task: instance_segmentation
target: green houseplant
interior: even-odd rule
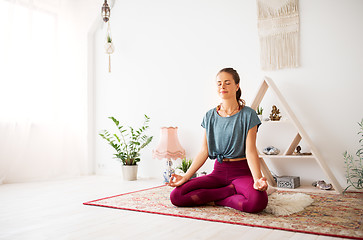
[[[256,111],[257,113],[257,115],[262,115],[263,111],[263,108],[259,106],[258,106]]]
[[[180,166],[177,167],[177,169],[181,170],[184,174],[186,173],[192,164],[192,159],[183,158]],[[196,172],[192,177],[193,178],[197,176]]]
[[[354,159],[352,155],[345,151],[343,155],[346,166],[346,175],[347,183],[349,184],[347,188],[344,191],[345,193],[348,189],[348,188],[353,187],[356,189],[363,189],[363,167],[362,163],[363,155],[363,118],[360,123],[358,121],[361,131],[358,132],[358,134],[361,137],[359,141],[362,145],[361,145],[360,149],[357,150],[356,155],[359,159]]]
[[[113,134],[106,130],[102,130],[99,134],[101,137],[107,141],[109,145],[113,147],[116,152],[113,154],[115,158],[121,162],[123,166],[137,166],[137,164],[140,160],[140,151],[149,144],[152,140],[154,136],[149,136],[145,135],[145,132],[149,127],[150,118],[146,115],[144,115],[144,121],[143,125],[139,128],[135,129],[129,126],[128,129],[120,123],[117,119],[113,117],[109,117],[117,127],[118,132]],[[134,177],[129,177],[133,179],[126,179],[129,180],[135,180]]]
[[[107,43],[112,43],[112,39],[110,35],[108,33],[107,38]]]
[[[183,158],[185,159],[182,159],[181,165],[176,168],[180,170],[184,173],[186,173],[190,166],[191,166],[192,162],[192,161],[193,160],[189,159]]]
[[[263,109],[262,107],[258,106],[256,112],[260,120],[261,121],[262,121],[262,117]]]

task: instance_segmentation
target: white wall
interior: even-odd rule
[[[363,33],[360,25],[363,21],[363,2],[359,0],[340,1],[336,0],[300,1],[301,36],[301,68],[266,72],[260,70],[259,59],[259,46],[256,23],[256,1],[189,0],[181,1],[160,0],[156,1],[138,0],[116,1],[111,13],[111,28],[116,51],[112,56],[112,73],[108,73],[108,57],[104,52],[106,26],[96,31],[94,42],[95,61],[94,76],[94,126],[96,174],[119,174],[118,162],[112,159],[113,150],[96,134],[102,129],[112,129],[113,125],[106,117],[115,115],[123,124],[137,126],[142,122],[143,114],[151,116],[151,128],[148,134],[155,135],[155,140],[142,153],[139,175],[143,177],[161,177],[163,162],[152,158],[152,149],[157,146],[159,138],[159,128],[163,126],[179,126],[179,140],[186,150],[188,157],[194,157],[199,150],[201,135],[200,123],[205,112],[219,103],[215,89],[215,74],[223,67],[233,67],[241,74],[243,98],[250,104],[265,74],[273,79],[320,152],[341,184],[345,187],[344,164],[342,153],[347,150],[354,154],[358,146],[357,136],[358,126],[357,122],[361,120],[362,114],[363,60]],[[267,163],[278,174],[298,174],[305,183],[326,178],[314,161],[287,164],[283,162]],[[276,103],[273,99],[268,102],[263,102],[267,115],[271,105]],[[203,169],[211,172],[213,161],[209,161]]]

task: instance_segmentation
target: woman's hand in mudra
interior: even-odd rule
[[[181,186],[183,184],[189,180],[183,176],[175,174],[172,174],[170,180],[169,178],[169,183],[167,183],[168,186],[175,187]]]
[[[267,181],[265,177],[263,177],[254,182],[254,186],[253,184],[254,189],[258,190],[259,191],[266,191],[268,187]]]

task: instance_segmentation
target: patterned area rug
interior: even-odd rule
[[[162,186],[143,190],[100,199],[84,203],[86,205],[98,206],[129,210],[187,218],[251,226],[314,234],[355,239],[363,239],[363,229],[362,225],[363,217],[363,193],[349,193],[342,195],[325,193],[309,193],[314,202],[302,211],[286,216],[278,216],[265,212],[254,214],[245,213],[229,208],[210,205],[199,207],[175,207],[171,203],[168,197],[173,188]],[[294,194],[290,192],[278,192],[285,194]]]

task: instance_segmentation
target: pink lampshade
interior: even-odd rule
[[[177,127],[162,127],[161,130],[161,135],[158,147],[157,148],[153,150],[153,158],[163,159],[164,158],[173,159],[184,158],[185,156],[185,151],[181,145],[180,145],[177,134]]]

